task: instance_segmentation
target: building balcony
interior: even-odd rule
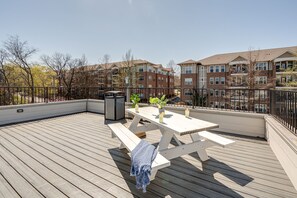
[[[232,70],[231,68],[230,73],[232,75],[247,75],[248,74],[248,70],[247,69],[237,70]]]
[[[248,84],[246,83],[238,83],[232,82],[230,86],[230,88],[234,87],[238,88],[236,87],[241,88],[247,88],[248,86]]]
[[[210,159],[205,162],[200,161],[197,153],[183,156],[171,161],[171,165],[158,171],[156,179],[151,182],[145,194],[135,188],[135,178],[130,176],[130,157],[125,151],[118,149],[119,141],[110,137],[111,132],[104,120],[104,101],[95,99],[83,99],[48,103],[1,106],[0,111],[1,186],[0,193],[6,197],[38,197],[42,196],[47,197],[155,197],[297,197],[297,187],[296,166],[297,148],[294,144],[296,136],[290,132],[273,117],[266,114],[261,114],[201,108],[190,109],[190,116],[219,124],[219,128],[212,132],[236,141],[236,144],[226,148],[212,147],[207,150]],[[156,130],[147,132],[146,141],[156,145],[161,137],[161,132]],[[167,105],[166,110],[184,114],[185,108]],[[180,136],[180,140],[184,143],[190,143],[191,139],[186,136]],[[127,114],[125,126],[129,126],[131,122]],[[176,143],[173,139],[170,146],[174,147]],[[146,104],[140,104],[140,108]],[[126,103],[127,109],[130,104]]]

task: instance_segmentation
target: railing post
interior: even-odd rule
[[[87,90],[87,99],[89,99],[89,88],[88,86],[86,92]]]
[[[270,97],[269,108],[270,112],[269,110],[269,114],[274,115],[275,115],[275,105],[276,101],[275,96],[275,90],[271,90],[270,88],[269,93]]]

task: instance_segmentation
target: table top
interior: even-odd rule
[[[163,119],[163,123],[159,123],[159,113],[158,108],[154,107],[141,107],[140,109],[139,107],[139,112],[137,113],[134,108],[127,109],[127,112],[131,113],[135,116],[138,116],[145,120],[147,120],[154,124],[158,125],[160,127],[173,132],[179,135],[183,135],[198,132],[207,130],[220,127],[218,126],[220,125],[209,122],[190,117],[186,118],[184,115],[165,110],[165,115]]]

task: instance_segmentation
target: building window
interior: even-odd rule
[[[255,110],[256,112],[265,113],[267,110],[267,105],[265,104],[255,104]]]
[[[185,95],[189,96],[193,95],[192,91],[190,89],[186,89],[185,92],[184,96]]]
[[[216,89],[215,92],[215,96],[219,96],[219,90]]]
[[[186,66],[185,69],[185,73],[187,74],[191,74],[192,72],[192,66]]]
[[[225,66],[223,64],[221,67],[221,72],[225,72]]]
[[[150,81],[152,78],[152,76],[149,75],[148,78]]]
[[[139,76],[139,80],[142,81],[144,80],[144,76]]]
[[[268,70],[268,66],[267,62],[258,62],[257,64],[256,62],[255,70]]]
[[[143,72],[144,71],[143,68],[139,68],[139,72]]]
[[[212,89],[210,89],[210,96],[213,96],[214,94],[214,90]]]
[[[144,88],[144,85],[139,85],[139,88]]]
[[[185,85],[192,85],[192,78],[185,78]]]
[[[215,84],[219,84],[219,77],[215,77]]]
[[[258,84],[267,84],[267,76],[257,76],[255,79],[255,83]]]
[[[213,85],[214,83],[214,78],[212,76],[210,79],[210,84]]]
[[[221,77],[221,84],[225,84],[225,77]]]
[[[210,72],[213,73],[214,71],[214,66],[210,66]]]
[[[267,95],[267,91],[265,90],[255,90],[255,98],[257,99],[261,98],[259,99],[266,99],[268,94]]]
[[[216,72],[220,72],[220,66],[216,66]]]
[[[152,88],[152,85],[148,85],[148,88]]]
[[[225,90],[221,90],[221,96],[225,96]]]

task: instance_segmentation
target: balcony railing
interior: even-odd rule
[[[276,117],[295,134],[297,133],[297,116],[297,91],[283,91],[259,89],[214,89],[176,88],[129,88],[129,94],[136,93],[140,95],[141,101],[143,103],[148,103],[150,97],[160,97],[165,94],[169,100],[168,105],[175,106],[190,106],[193,108],[204,108],[228,111],[253,112],[258,113],[267,113]],[[103,87],[74,87],[70,88],[62,87],[34,87],[34,89],[26,87],[0,87],[0,105],[12,105],[34,103],[44,103],[69,100],[82,99],[104,99],[104,93],[111,90],[118,90],[127,93],[127,88]]]
[[[297,135],[297,91],[292,91],[274,90],[270,90],[270,101],[271,115],[272,115],[278,119],[284,125],[296,135]]]

